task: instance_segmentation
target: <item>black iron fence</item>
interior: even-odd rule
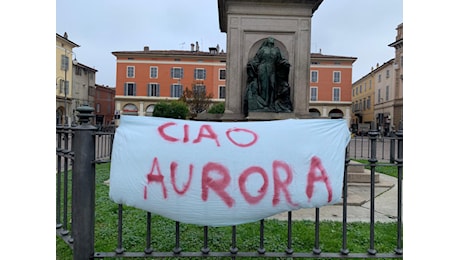
[[[96,164],[110,162],[110,158],[115,128],[103,131],[89,124],[92,110],[87,108],[79,109],[80,125],[73,127],[65,127],[57,126],[56,137],[57,153],[56,182],[56,234],[66,242],[73,251],[73,259],[116,258],[195,258],[204,257],[255,258],[259,257],[292,258],[402,258],[402,207],[403,133],[402,128],[391,137],[380,138],[378,131],[372,129],[367,137],[353,137],[347,149],[346,169],[352,164],[350,159],[362,159],[367,161],[367,165],[370,170],[370,194],[369,245],[366,252],[351,252],[348,248],[348,239],[350,232],[347,228],[348,224],[347,217],[348,197],[347,182],[347,169],[344,173],[342,211],[343,216],[342,223],[341,246],[332,252],[323,252],[320,246],[320,208],[316,208],[314,240],[311,251],[301,252],[294,247],[293,228],[293,222],[290,211],[287,216],[287,241],[281,242],[285,244],[284,250],[268,252],[265,247],[267,237],[263,233],[267,229],[264,219],[258,223],[258,237],[254,238],[259,246],[252,251],[243,252],[238,249],[238,243],[246,243],[237,239],[237,226],[231,226],[231,244],[228,251],[214,251],[209,247],[210,237],[208,226],[202,227],[202,245],[201,250],[192,252],[181,249],[181,234],[187,231],[181,230],[181,223],[175,222],[170,235],[175,242],[175,246],[168,251],[157,251],[152,248],[155,237],[152,233],[152,216],[149,212],[145,212],[145,220],[146,230],[144,234],[139,234],[139,240],[144,241],[145,249],[139,252],[127,252],[123,246],[123,220],[124,214],[122,205],[116,205],[118,218],[117,229],[112,232],[117,234],[117,245],[112,252],[95,252],[95,245],[95,186]],[[397,167],[397,230],[395,239],[394,252],[382,253],[375,251],[375,179],[376,167],[382,163]]]

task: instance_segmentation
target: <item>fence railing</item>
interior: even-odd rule
[[[151,213],[145,212],[145,234],[139,234],[139,240],[144,240],[145,250],[137,252],[127,252],[123,246],[123,219],[127,213],[123,211],[123,205],[117,205],[118,228],[112,232],[117,233],[117,245],[113,252],[95,252],[95,184],[95,164],[109,162],[114,134],[114,131],[103,132],[88,123],[92,110],[85,108],[80,110],[80,125],[72,128],[57,126],[56,206],[56,234],[66,242],[73,251],[73,259],[114,258],[163,258],[184,257],[188,258],[205,257],[227,257],[231,258],[250,257],[303,258],[402,258],[402,180],[403,160],[402,156],[403,134],[402,129],[396,132],[395,136],[385,138],[381,140],[377,131],[371,130],[368,137],[356,137],[352,139],[347,149],[347,157],[345,163],[345,170],[350,164],[350,159],[366,159],[370,170],[370,193],[369,247],[366,252],[350,252],[348,248],[348,238],[349,234],[347,218],[347,201],[348,197],[347,182],[347,169],[344,173],[344,177],[342,210],[343,214],[342,227],[342,243],[340,248],[333,252],[322,252],[320,245],[320,208],[315,208],[315,226],[313,250],[304,252],[297,250],[294,246],[292,213],[288,211],[287,224],[287,239],[284,250],[278,251],[268,251],[265,247],[266,239],[265,232],[267,228],[265,220],[261,220],[258,224],[258,236],[251,239],[256,240],[259,246],[252,251],[243,252],[238,249],[238,244],[247,242],[237,240],[237,226],[231,226],[231,244],[228,251],[215,251],[210,248],[210,231],[207,226],[201,227],[202,231],[201,251],[184,251],[181,247],[181,236],[184,231],[180,222],[174,222],[173,233],[169,234],[176,244],[170,251],[156,251],[152,246],[155,237],[152,232],[153,223]],[[398,196],[397,200],[397,232],[394,252],[380,253],[375,250],[375,216],[375,172],[377,165],[381,162],[397,167],[398,174],[397,181]]]

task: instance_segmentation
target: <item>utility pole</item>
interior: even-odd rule
[[[69,62],[68,61],[67,51],[68,50],[64,49],[65,55],[64,54],[65,59],[64,68],[65,73],[64,78],[64,91],[65,101],[64,99],[65,113],[64,111],[65,117],[64,122],[66,126],[68,126],[67,107],[67,90],[68,86],[67,79],[67,74]]]

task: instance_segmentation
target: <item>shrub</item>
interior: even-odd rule
[[[225,104],[224,102],[220,102],[220,103],[215,104],[211,106],[211,107],[208,111],[208,113],[213,114],[223,114],[225,110]]]
[[[181,101],[174,101],[170,102],[161,102],[156,105],[154,110],[152,114],[152,116],[159,117],[171,118],[180,119],[186,119],[189,112],[187,105],[187,104]]]

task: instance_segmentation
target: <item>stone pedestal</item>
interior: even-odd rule
[[[309,95],[311,25],[311,17],[323,0],[218,0],[220,30],[227,33],[226,96],[225,114],[221,117],[223,121],[255,120],[265,120],[291,118],[309,118],[308,104]],[[269,37],[273,37],[278,48],[291,65],[289,76],[289,84],[291,88],[291,99],[294,113],[250,113],[246,119],[243,113],[243,101],[247,78],[246,65],[255,54],[264,40]]]

